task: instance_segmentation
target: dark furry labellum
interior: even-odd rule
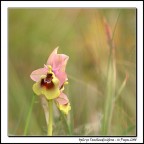
[[[41,87],[45,87],[46,89],[50,89],[54,87],[54,85],[52,81],[52,74],[47,74],[47,77],[41,80]]]

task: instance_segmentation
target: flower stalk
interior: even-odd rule
[[[48,131],[48,136],[52,136],[53,126],[52,128],[53,122],[53,100],[48,100],[49,114],[49,118]]]

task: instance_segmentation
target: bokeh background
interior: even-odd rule
[[[100,135],[100,131],[102,124],[102,119],[104,115],[104,109],[106,98],[106,81],[108,60],[110,49],[108,43],[103,19],[105,18],[111,28],[112,32],[115,31],[113,40],[115,44],[116,76],[116,91],[118,91],[125,78],[126,73],[129,76],[124,87],[113,108],[111,122],[108,135],[117,136],[128,135],[132,136],[136,135],[136,9],[109,9],[67,8],[45,8],[41,9],[30,8],[32,9],[24,8],[9,8],[8,11],[8,135],[23,135],[32,101],[33,94],[32,87],[34,82],[29,78],[32,71],[41,67],[46,63],[48,57],[55,47],[59,46],[59,53],[67,54],[70,58],[66,70],[68,74],[69,81],[69,85],[66,86],[65,92],[68,96],[70,100],[72,109],[66,119],[56,110],[54,116],[54,135],[92,135],[96,136]],[[33,104],[28,127],[27,135],[46,135],[47,127],[45,117],[41,103],[40,98],[35,96],[34,104]],[[67,126],[65,123],[67,120]]]

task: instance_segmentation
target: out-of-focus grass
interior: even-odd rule
[[[70,129],[70,134],[64,122],[64,118],[56,110],[54,118],[54,135],[100,135],[101,122],[104,114],[103,111],[106,99],[105,89],[106,91],[107,68],[109,49],[104,28],[103,17],[107,19],[113,31],[115,26],[119,9],[53,9],[16,9],[10,8],[8,11],[8,80],[8,135],[23,135],[27,117],[31,103],[33,94],[32,88],[33,82],[29,76],[33,70],[43,66],[49,55],[55,47],[59,46],[59,53],[66,53],[70,58],[68,63],[67,70],[69,80],[69,84],[65,90],[70,100],[72,109],[69,116],[66,118]],[[136,9],[121,9],[121,13],[115,31],[114,40],[116,48],[115,51],[117,76],[116,81],[116,91],[118,91],[127,73],[129,77],[125,86],[125,87],[116,101],[111,120],[110,135],[136,135],[136,51]],[[33,107],[28,128],[28,135],[46,135],[47,127],[43,110],[39,97],[36,97]]]

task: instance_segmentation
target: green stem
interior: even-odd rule
[[[52,136],[52,132],[53,118],[53,100],[49,100],[48,102],[49,112],[49,117],[48,130],[48,136]]]

